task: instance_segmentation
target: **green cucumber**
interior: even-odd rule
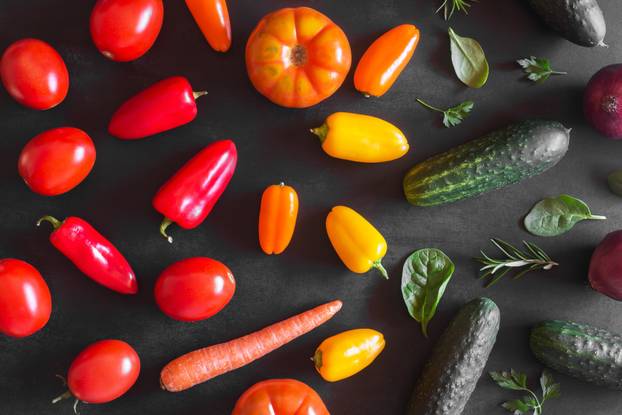
[[[568,151],[570,131],[557,121],[529,120],[516,123],[454,148],[444,153],[437,155],[414,166],[406,175],[403,182],[404,193],[410,203],[417,206],[433,206],[454,202],[515,183],[543,172],[557,164]]]
[[[530,346],[535,357],[547,366],[560,372],[584,381],[622,391],[622,336],[603,329],[596,328],[588,325],[565,321],[546,321],[539,324],[532,329],[530,337]]]
[[[500,313],[498,307],[492,300],[485,298],[477,298],[463,306],[444,332],[435,346],[434,351],[416,385],[407,413],[409,415],[457,415],[461,414],[473,391],[485,367],[489,356],[495,343],[500,323]]]

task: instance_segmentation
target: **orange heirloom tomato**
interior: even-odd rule
[[[290,379],[272,379],[257,383],[242,394],[235,406],[232,415],[330,415],[320,396],[311,388],[305,384],[296,380]]]
[[[419,42],[420,32],[415,25],[403,24],[392,29],[385,33],[373,42],[363,55],[356,69],[354,77],[355,88],[367,96],[373,96],[378,97],[384,95],[392,86],[410,60]]]
[[[214,50],[220,52],[224,52],[228,51],[231,45],[231,28],[228,10],[226,0],[186,0],[186,4],[192,15],[207,41]]]
[[[307,7],[281,9],[264,17],[251,34],[246,47],[246,62],[249,78],[257,90],[273,102],[284,107],[304,108],[314,105],[331,96],[342,84],[350,68],[351,62],[351,49],[347,38],[342,29],[320,12]]]
[[[290,242],[295,228],[299,205],[297,193],[294,189],[282,183],[278,185],[271,185],[264,191],[261,202],[259,221],[259,240],[261,248],[268,255],[281,253],[286,249]]]

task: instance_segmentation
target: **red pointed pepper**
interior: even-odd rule
[[[50,222],[55,229],[50,236],[50,241],[55,247],[75,264],[77,268],[93,280],[106,287],[123,294],[135,294],[137,290],[137,282],[135,274],[125,258],[111,243],[88,223],[82,219],[75,217],[68,217],[62,222],[51,216],[43,216],[37,223],[37,227],[44,221]]]
[[[203,222],[214,206],[232,178],[237,162],[237,151],[234,143],[230,140],[221,140],[210,144],[192,158],[171,178],[159,189],[153,200],[153,207],[165,217],[160,227],[160,233],[170,242],[174,241],[166,232],[167,227],[174,223],[185,229],[192,229],[198,226]]]
[[[206,94],[206,91],[194,92],[188,80],[180,76],[175,76],[160,81],[137,94],[122,104],[114,114],[108,128],[110,134],[121,139],[139,139],[178,127],[194,120],[197,114],[196,99]]]

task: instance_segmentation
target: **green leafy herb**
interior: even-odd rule
[[[459,125],[469,114],[472,110],[474,106],[474,101],[466,101],[456,106],[449,108],[445,110],[439,108],[431,105],[420,99],[416,100],[423,106],[433,111],[443,113],[443,124],[448,128]]]
[[[520,399],[504,402],[501,406],[515,415],[520,415],[532,411],[532,415],[541,415],[543,412],[543,405],[546,400],[556,398],[560,396],[560,385],[555,383],[550,373],[544,370],[540,378],[540,384],[542,392],[542,397],[540,398],[527,386],[527,375],[512,370],[509,372],[489,372],[491,378],[502,388],[511,390],[527,392],[529,395]]]
[[[611,191],[615,194],[622,197],[622,170],[618,170],[611,173],[608,177],[608,184]]]
[[[539,269],[548,270],[560,264],[553,261],[543,250],[533,243],[522,241],[528,251],[523,251],[502,240],[494,237],[491,241],[503,254],[505,258],[497,259],[493,259],[481,250],[482,257],[475,259],[485,265],[479,270],[484,273],[480,277],[480,279],[490,278],[485,287],[489,287],[493,285],[509,272],[514,269],[521,269],[513,278],[517,279],[528,273]]]
[[[572,229],[576,223],[585,220],[603,220],[607,217],[592,214],[589,207],[582,201],[569,195],[562,195],[552,198],[546,198],[536,204],[527,215],[524,220],[525,229],[534,235],[547,237],[560,235]]]
[[[449,27],[449,32],[452,63],[456,74],[460,80],[468,86],[474,88],[481,88],[487,81],[489,74],[489,65],[486,59],[485,54],[480,44],[475,40],[457,35],[453,29]]]
[[[440,250],[431,248],[414,251],[407,259],[403,268],[401,287],[404,300],[410,315],[421,324],[423,334],[427,337],[427,327],[429,322],[434,316],[436,309],[453,274],[455,267],[451,259]]]
[[[443,10],[445,20],[449,20],[452,16],[455,11],[461,11],[467,14],[469,9],[472,5],[468,2],[475,2],[478,0],[444,0],[443,2],[437,10],[437,13]]]
[[[554,71],[551,67],[549,60],[542,58],[538,58],[534,56],[529,57],[531,58],[525,58],[517,60],[517,62],[523,69],[528,75],[527,78],[532,81],[537,82],[543,82],[547,80],[551,75],[567,75],[567,72]]]

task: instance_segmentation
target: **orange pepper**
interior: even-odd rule
[[[228,51],[231,45],[231,27],[226,0],[186,0],[186,4],[197,24],[208,42],[213,49],[219,52],[224,52]]]
[[[384,95],[392,86],[412,57],[419,41],[420,33],[416,26],[408,24],[403,24],[392,29],[385,33],[373,42],[363,55],[356,69],[354,77],[355,88],[367,96],[373,96],[378,97]]]
[[[298,211],[299,203],[296,191],[292,187],[282,184],[269,186],[264,192],[262,197],[259,218],[259,242],[262,250],[268,255],[281,253],[286,249],[290,242],[294,232]]]

